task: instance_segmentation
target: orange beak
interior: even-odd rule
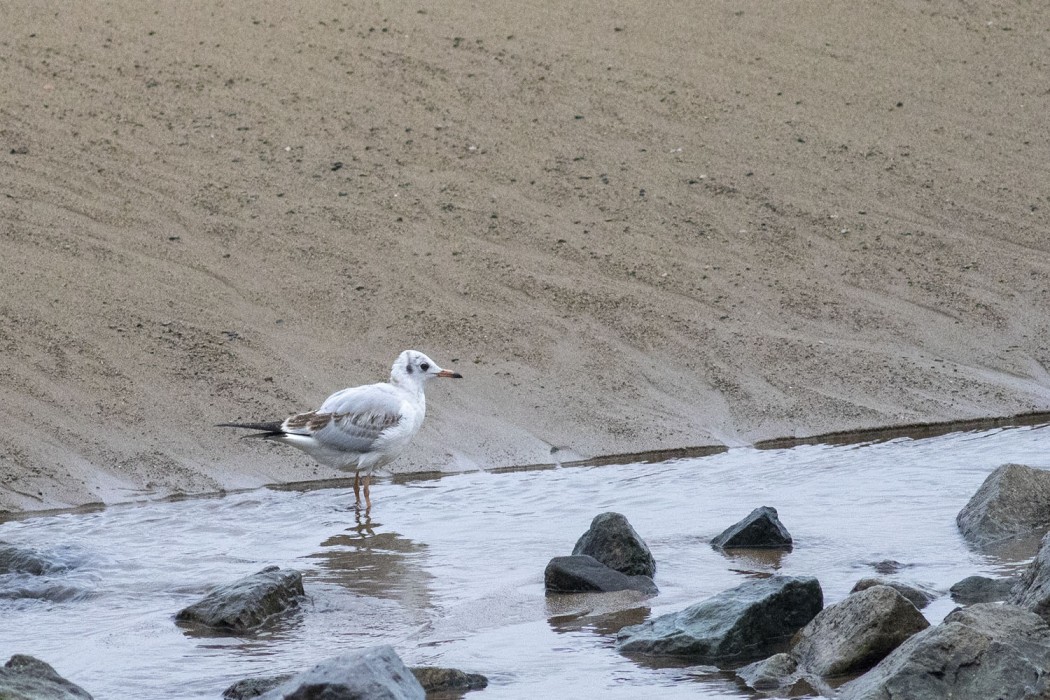
[[[449,370],[442,370],[436,375],[437,377],[454,378],[462,378],[462,375],[460,373]]]

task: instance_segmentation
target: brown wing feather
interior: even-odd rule
[[[333,418],[333,414],[327,413],[319,413],[315,411],[301,413],[290,417],[283,423],[283,429],[288,432],[303,432],[312,433],[320,430],[330,423]]]

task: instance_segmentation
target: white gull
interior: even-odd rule
[[[321,464],[343,470],[355,471],[354,490],[359,503],[362,471],[366,506],[370,507],[370,482],[373,471],[389,463],[401,453],[422,425],[425,415],[424,385],[435,377],[461,378],[461,374],[440,367],[423,353],[408,349],[400,354],[392,366],[389,381],[344,389],[331,394],[317,410],[295,414],[281,421],[249,423],[222,423],[221,427],[245,428],[262,431],[244,437],[266,439],[290,445],[304,451]]]

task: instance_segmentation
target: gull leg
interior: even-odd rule
[[[371,509],[370,493],[370,489],[371,475],[370,473],[365,476],[363,481],[364,485],[364,493],[365,497],[366,509]]]
[[[355,476],[354,480],[353,487],[355,494],[355,501],[359,504],[361,500],[360,495],[360,476],[359,472],[355,472]]]

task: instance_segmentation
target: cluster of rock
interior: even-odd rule
[[[955,609],[937,626],[930,626],[917,609],[930,600],[931,592],[882,580],[861,580],[847,599],[824,609],[793,638],[788,650],[736,670],[739,677],[755,690],[797,690],[801,682],[844,700],[889,700],[893,698],[958,697],[1016,699],[1050,697],[1050,534],[1045,534],[1036,557],[1019,578],[997,579],[971,576],[951,587],[952,599],[970,607]],[[965,539],[981,548],[1044,533],[1050,528],[1050,473],[1020,465],[1004,465],[992,473],[956,519]],[[832,693],[826,679],[860,674]]]
[[[456,669],[429,667],[407,668],[391,646],[378,646],[333,657],[298,675],[246,679],[228,687],[222,696],[230,700],[256,698],[271,700],[282,698],[323,697],[331,700],[367,698],[371,700],[423,700],[428,694],[461,693],[486,687],[488,679],[478,674],[468,674]],[[215,588],[199,601],[176,613],[175,618],[179,624],[194,630],[202,629],[211,634],[244,634],[276,622],[297,610],[305,597],[301,572],[271,566],[232,583]],[[7,700],[89,700],[92,696],[83,689],[63,678],[48,664],[29,656],[15,655],[0,670],[0,698]],[[0,572],[28,569],[41,574],[51,570],[46,557],[30,550],[0,544]]]
[[[487,679],[479,674],[468,674],[459,670],[430,667],[407,668],[391,646],[377,646],[332,657],[299,674],[247,679],[234,683],[222,693],[227,700],[323,697],[332,700],[366,698],[378,700],[422,700],[429,693],[477,690],[487,686]],[[175,619],[182,625],[205,628],[212,633],[242,634],[257,629],[297,610],[305,597],[301,572],[270,566],[230,584],[217,587],[201,600],[175,614]]]
[[[594,517],[590,527],[577,541],[571,556],[554,557],[547,565],[544,576],[547,593],[576,593],[633,590],[648,595],[655,595],[658,591],[653,579],[656,569],[656,564],[649,548],[623,515],[611,511]]]
[[[617,635],[617,650],[628,655],[662,656],[734,670],[741,682],[758,691],[784,693],[819,692],[849,700],[888,700],[899,697],[970,697],[1023,698],[1050,697],[1050,535],[1046,534],[1036,557],[1019,578],[997,579],[972,576],[951,587],[953,600],[971,607],[957,609],[933,627],[919,611],[940,595],[936,591],[884,577],[861,578],[847,598],[825,608],[820,583],[812,577],[772,576],[752,580],[682,610],[621,629]],[[965,538],[978,544],[1025,537],[1050,529],[1050,473],[1008,464],[995,472],[958,517]],[[773,508],[759,508],[712,540],[712,547],[727,551],[739,548],[789,548],[795,544]],[[612,523],[634,552],[650,553],[626,520],[614,513],[599,516],[581,542],[589,541],[595,526]],[[548,592],[561,592],[567,588],[553,572],[561,556],[548,565]],[[895,562],[875,565],[876,570],[890,575],[904,568]],[[582,585],[574,590],[602,590]],[[832,687],[852,677],[836,690]],[[600,552],[591,552],[600,563]]]
[[[1050,473],[1020,465],[1004,465],[992,473],[956,519],[965,539],[980,547],[1043,536],[1037,555],[1020,576],[1001,580],[972,575],[951,587],[952,599],[963,605],[932,627],[919,610],[939,595],[935,591],[883,577],[862,578],[845,599],[826,607],[817,578],[775,575],[756,578],[681,610],[618,630],[617,649],[627,655],[664,656],[731,669],[744,684],[760,692],[833,694],[843,700],[942,697],[1021,699],[1050,696]],[[380,646],[335,656],[297,675],[247,679],[230,686],[222,696],[228,700],[308,697],[410,700],[437,693],[459,693],[487,686],[484,676],[439,667],[407,668],[391,646]],[[548,594],[632,591],[655,596],[656,563],[648,546],[621,513],[599,514],[568,556],[553,557],[543,574]],[[305,593],[300,572],[270,567],[215,590],[174,616],[181,625],[227,634],[242,634],[277,621],[299,609]],[[80,699],[92,696],[34,657],[15,655],[0,670],[0,697],[18,700],[31,698]],[[717,550],[791,548],[794,542],[773,508],[762,506],[710,542]],[[54,564],[38,553],[0,543],[0,571],[42,575]],[[902,568],[896,561],[874,565],[878,573],[896,573]],[[853,677],[833,692],[832,684]]]

